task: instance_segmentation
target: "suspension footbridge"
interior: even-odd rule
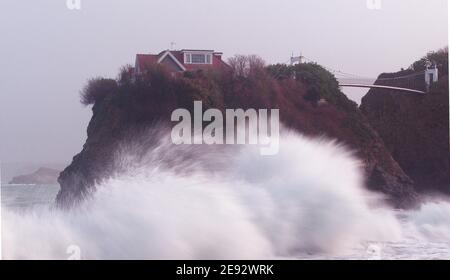
[[[425,71],[416,72],[416,73],[407,75],[394,77],[390,78],[369,78],[353,76],[339,71],[332,71],[336,78],[338,82],[340,87],[368,88],[373,89],[381,89],[393,91],[397,91],[405,93],[426,94],[426,92],[422,90],[418,90],[417,81],[418,78],[425,77]],[[396,86],[400,84],[402,86]]]
[[[438,73],[436,68],[428,69],[422,71],[418,71],[400,76],[371,78],[349,73],[323,66],[327,70],[333,74],[338,82],[340,87],[364,88],[396,91],[404,93],[421,94],[426,94],[431,83],[436,82],[438,78]],[[316,63],[316,62],[303,56],[291,57],[291,64],[295,63],[310,62]],[[418,90],[422,88],[426,88],[426,90]]]

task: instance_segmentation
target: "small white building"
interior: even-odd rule
[[[438,70],[436,66],[432,66],[432,68],[427,67],[427,68],[425,71],[425,80],[427,91],[429,91],[431,84],[437,82],[438,80]]]

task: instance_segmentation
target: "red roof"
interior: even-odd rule
[[[184,50],[180,51],[163,51],[158,54],[136,54],[136,64],[135,66],[138,72],[139,71],[147,66],[158,63],[158,60],[162,57],[168,52],[177,60],[175,63],[182,65],[186,70],[191,71],[199,70],[216,69],[222,69],[229,66],[220,58],[222,54],[212,51],[207,51],[213,54],[212,57],[212,64],[190,64],[184,63],[184,57],[183,55],[184,51],[199,51],[197,50]],[[171,59],[173,57],[169,56]]]
[[[135,68],[142,69],[143,69],[147,66],[149,66],[157,63],[158,57],[159,59],[158,55],[144,54],[137,54],[136,57],[136,63]]]

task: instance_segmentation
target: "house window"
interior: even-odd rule
[[[206,63],[206,59],[205,54],[193,54],[191,55],[192,59],[192,63],[199,64],[204,64]]]
[[[187,53],[186,55],[185,53],[185,62],[186,64],[190,64],[191,62],[191,54]]]
[[[186,64],[212,64],[212,56],[211,54],[197,53],[185,53],[184,59]]]

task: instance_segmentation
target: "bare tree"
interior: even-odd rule
[[[265,63],[263,59],[256,55],[236,55],[227,61],[233,71],[234,76],[241,77],[247,77],[260,74],[265,72]]]

